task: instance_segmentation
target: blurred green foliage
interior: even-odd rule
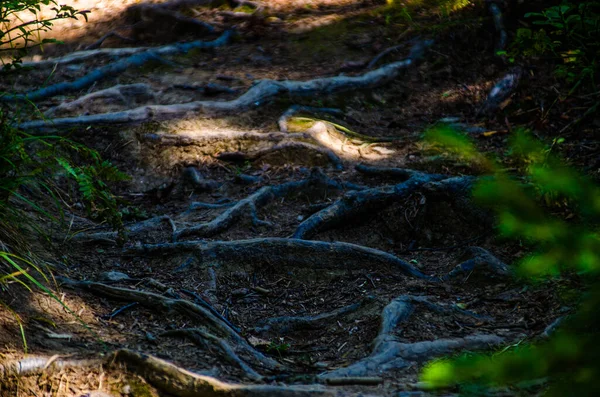
[[[519,345],[494,355],[467,355],[454,359],[445,359],[428,364],[422,375],[422,380],[434,387],[459,385],[470,390],[476,385],[483,386],[514,385],[524,381],[542,378],[550,378],[550,395],[562,396],[571,395],[575,396],[600,395],[600,362],[596,359],[600,354],[600,345],[595,341],[600,335],[600,286],[597,282],[600,271],[600,188],[587,177],[564,165],[562,161],[552,153],[552,145],[544,145],[525,131],[517,131],[510,141],[509,153],[520,165],[522,174],[519,178],[509,175],[493,160],[481,154],[470,139],[448,127],[442,127],[426,132],[426,138],[431,144],[440,146],[479,165],[484,164],[491,176],[485,177],[474,187],[473,196],[478,203],[493,208],[497,214],[499,233],[506,237],[520,240],[532,248],[532,253],[516,264],[516,273],[523,277],[536,278],[543,276],[556,276],[565,271],[578,272],[592,287],[584,293],[577,314],[567,318],[556,333],[546,342],[533,345]],[[548,194],[554,200],[566,203],[570,212],[579,214],[570,221],[548,214],[548,208],[554,204],[547,200]]]
[[[12,293],[11,286],[17,285],[30,292],[35,289],[50,296],[61,304],[65,310],[81,321],[48,287],[51,280],[46,262],[40,258],[41,243],[50,241],[49,225],[56,224],[66,226],[64,210],[80,203],[89,216],[101,222],[108,222],[124,239],[123,215],[119,209],[117,197],[111,193],[108,183],[125,180],[127,176],[116,169],[110,162],[102,160],[98,152],[86,146],[60,136],[31,135],[14,127],[23,109],[15,106],[4,105],[0,109],[0,307],[11,314],[20,331],[25,350],[27,350],[23,319],[16,313],[23,302]],[[41,33],[51,29],[53,20],[68,18],[87,17],[87,11],[79,11],[68,5],[61,5],[53,0],[9,0],[0,2],[0,55],[8,55],[2,58],[2,73],[20,67],[21,59],[31,47],[58,41],[41,38]],[[41,10],[46,5],[54,14],[53,18],[43,19]]]

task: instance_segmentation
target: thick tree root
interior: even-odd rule
[[[126,37],[114,31],[111,31],[102,36],[102,37],[95,42],[90,45],[86,46],[84,50],[94,50],[100,48],[103,43],[108,39],[112,37],[118,38],[119,39],[123,41],[132,42],[136,41],[135,40],[128,37]]]
[[[516,89],[523,74],[523,71],[521,67],[514,67],[500,80],[496,83],[490,92],[485,102],[478,113],[481,114],[493,114],[500,106],[500,105],[512,95]]]
[[[426,308],[431,309],[432,304],[422,297],[402,296],[395,299],[382,310],[380,331],[374,342],[374,349],[370,356],[347,367],[323,373],[319,377],[323,379],[345,377],[367,376],[380,375],[390,370],[406,368],[415,362],[422,362],[435,357],[466,349],[482,349],[501,344],[506,340],[495,335],[474,335],[463,338],[453,339],[441,339],[433,341],[428,341],[409,343],[400,343],[394,335],[398,326],[408,320],[415,310],[415,305],[425,303]],[[439,312],[443,312],[448,309],[441,308]]]
[[[192,236],[201,237],[210,237],[222,232],[230,228],[243,216],[249,215],[254,225],[270,225],[270,223],[262,221],[257,217],[257,209],[266,205],[277,198],[281,198],[302,193],[313,195],[325,194],[329,190],[340,190],[346,188],[346,185],[335,181],[327,177],[317,168],[311,171],[311,176],[307,179],[295,182],[289,182],[275,186],[267,186],[263,187],[245,199],[241,200],[210,222],[201,224],[187,228],[181,229],[173,236],[174,241],[184,237]]]
[[[157,229],[162,223],[167,222],[170,226],[172,233],[177,232],[173,221],[169,216],[162,216],[154,217],[125,227],[125,232],[129,237],[143,232]],[[108,231],[110,232],[88,233],[78,233],[69,238],[72,241],[102,242],[115,243],[119,240],[119,233],[115,231]]]
[[[102,365],[109,370],[123,371],[123,365],[128,372],[141,377],[160,392],[177,397],[318,397],[344,397],[357,396],[369,397],[363,393],[357,394],[329,388],[319,385],[296,386],[278,385],[251,385],[226,383],[212,377],[193,373],[166,361],[153,356],[125,349],[121,349],[109,354],[105,359],[81,360],[66,360],[55,357],[33,357],[0,364],[0,381],[8,376],[38,374],[55,369],[66,368],[85,368]],[[361,384],[376,384],[376,382]]]
[[[334,128],[336,132],[330,132],[331,135],[336,135],[337,140],[344,141],[352,140],[360,144],[366,144],[393,142],[402,141],[406,139],[402,137],[376,137],[360,134],[338,124],[325,120],[298,117],[297,120],[301,121],[312,122],[313,126],[304,132],[310,134],[316,141],[323,140],[318,136],[323,133],[321,127],[314,127],[320,123],[325,124],[329,129]],[[287,133],[290,129],[290,121],[297,113],[320,114],[325,114],[348,118],[344,113],[337,109],[329,108],[318,108],[306,106],[293,105],[281,115],[278,121],[279,130]]]
[[[406,170],[407,180],[396,185],[380,187],[347,193],[330,206],[314,214],[300,224],[293,235],[293,238],[302,239],[309,238],[320,232],[355,219],[365,214],[371,214],[388,206],[418,189],[428,183],[442,180],[447,178],[441,175],[428,174],[410,170]]]
[[[193,241],[172,243],[139,245],[125,250],[125,255],[149,255],[182,253],[189,252],[195,254],[197,266],[234,266],[238,267],[242,264],[262,265],[273,266],[277,268],[304,268],[316,271],[327,269],[342,270],[364,270],[369,264],[387,267],[408,276],[431,281],[439,281],[439,279],[422,273],[409,263],[391,254],[378,250],[349,243],[339,242],[308,241],[304,240],[279,238],[261,238],[257,239],[230,241]]]
[[[317,153],[328,159],[335,169],[339,170],[343,169],[342,161],[332,150],[312,144],[304,142],[285,142],[277,144],[271,147],[252,152],[253,153],[229,152],[222,153],[217,156],[219,160],[235,162],[255,161],[265,156],[275,153],[293,150],[312,151]]]
[[[224,356],[227,361],[236,366],[242,369],[247,377],[253,380],[258,381],[262,379],[262,376],[249,366],[242,360],[239,357],[231,347],[228,342],[209,333],[201,329],[180,329],[163,332],[160,336],[164,336],[185,337],[197,344],[208,350],[218,349],[221,356]]]
[[[327,326],[339,319],[363,309],[375,302],[373,297],[367,297],[360,302],[340,308],[330,312],[312,316],[290,316],[271,318],[265,321],[260,321],[254,331],[258,333],[263,333],[270,332],[279,335],[283,335],[300,330],[313,329],[319,329]]]
[[[416,44],[413,48],[409,57],[405,60],[388,64],[359,76],[342,76],[322,78],[306,81],[285,81],[263,80],[251,88],[244,94],[234,100],[228,101],[199,101],[173,105],[163,105],[143,106],[127,111],[76,117],[33,121],[17,125],[20,129],[61,128],[81,125],[110,124],[134,124],[153,120],[157,121],[185,117],[188,113],[221,114],[226,113],[233,114],[256,108],[281,95],[292,96],[323,95],[346,91],[377,88],[394,80],[406,69],[411,66],[422,57],[425,51],[433,42],[428,41]],[[50,96],[63,91],[63,87],[51,86],[37,92],[19,96],[3,97],[7,100],[24,99],[30,95],[34,100]],[[224,44],[228,38],[229,34],[225,34],[211,43],[212,47]],[[200,46],[208,46],[207,42],[195,42],[181,45],[188,49],[193,48],[193,44]],[[154,56],[164,55],[157,51],[151,51]],[[126,65],[121,60],[118,65]],[[146,56],[139,54],[140,59]],[[128,68],[132,63],[126,63]],[[68,86],[73,83],[63,83]]]
[[[215,397],[306,397],[318,396],[323,397],[344,396],[349,394],[315,385],[307,386],[285,386],[228,384],[206,376],[197,375],[158,358],[126,350],[119,350],[114,355],[111,361],[120,364],[124,364],[128,369],[141,376],[149,383],[159,389],[178,397],[194,397],[198,396]]]
[[[469,247],[468,251],[472,256],[472,258],[456,266],[453,270],[443,277],[444,280],[449,280],[462,275],[468,275],[476,270],[480,273],[484,273],[489,278],[495,278],[504,279],[509,278],[512,274],[509,267],[486,250],[479,247]]]
[[[207,308],[182,299],[172,299],[153,293],[109,286],[101,283],[82,281],[78,281],[62,278],[56,278],[65,286],[83,289],[104,297],[120,300],[136,302],[153,310],[174,311],[198,322],[211,331],[215,336],[227,340],[236,352],[247,358],[252,364],[268,370],[274,370],[282,367],[276,361],[257,351],[228,324],[217,317]]]
[[[214,48],[226,45],[229,41],[232,34],[230,31],[225,31],[220,37],[213,41],[208,42],[204,41],[197,41],[186,43],[181,43],[155,49],[150,49],[146,51],[132,55],[127,58],[111,63],[92,72],[74,81],[60,83],[46,87],[24,94],[7,95],[0,97],[0,101],[37,101],[57,95],[80,90],[88,87],[99,80],[117,75],[130,67],[141,66],[149,61],[159,59],[163,56],[181,53],[186,53],[193,49],[210,48]],[[51,123],[52,119],[47,121]]]
[[[150,86],[143,83],[138,84],[122,85],[118,85],[102,90],[91,93],[70,102],[63,103],[46,111],[44,114],[47,118],[59,113],[86,109],[90,107],[92,102],[99,100],[106,102],[112,103],[116,102],[123,105],[129,105],[134,102],[141,102],[141,101],[155,98]]]
[[[266,133],[238,131],[225,131],[219,130],[217,131],[211,131],[203,132],[202,135],[193,136],[182,134],[144,134],[139,137],[140,141],[161,147],[169,147],[206,146],[211,147],[211,151],[206,154],[216,155],[215,150],[212,145],[219,144],[219,147],[223,147],[225,142],[234,142],[237,144],[230,147],[239,146],[238,142],[248,142],[252,143],[261,142],[266,142],[270,145],[291,139],[310,139],[310,135],[302,133],[292,134],[287,134],[278,132]]]

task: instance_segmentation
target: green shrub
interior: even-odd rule
[[[118,207],[118,200],[110,191],[107,183],[125,180],[126,176],[117,170],[110,162],[102,160],[96,151],[68,139],[57,136],[32,136],[13,127],[15,116],[10,116],[8,108],[0,108],[0,295],[0,306],[12,314],[21,331],[24,346],[27,350],[22,318],[17,314],[18,307],[10,307],[1,297],[10,292],[9,286],[18,285],[30,291],[37,289],[49,294],[76,317],[47,286],[49,282],[48,270],[35,251],[41,247],[30,244],[32,233],[48,240],[48,224],[64,224],[63,208],[69,202],[79,202],[83,204],[89,216],[101,222],[108,222],[124,239],[122,215]],[[9,53],[9,60],[5,63],[3,71],[19,67],[22,58],[32,46],[39,46],[56,40],[40,39],[39,33],[50,30],[53,20],[86,16],[86,11],[78,11],[67,5],[60,5],[52,0],[10,0],[0,2],[0,52]],[[41,20],[38,15],[42,5],[55,5],[53,19]],[[15,14],[25,11],[34,16],[29,21]]]
[[[519,344],[493,355],[465,355],[456,359],[441,360],[431,363],[422,374],[423,380],[435,387],[459,385],[466,389],[479,388],[483,386],[514,385],[534,379],[550,378],[550,395],[599,395],[600,383],[596,380],[600,374],[600,363],[596,358],[600,352],[600,348],[596,342],[600,334],[600,286],[597,282],[600,271],[600,188],[586,177],[567,167],[545,146],[522,131],[516,134],[511,141],[511,153],[522,167],[523,175],[518,179],[506,174],[493,160],[485,159],[465,136],[446,129],[439,129],[428,133],[428,138],[479,164],[485,161],[494,178],[484,178],[474,189],[473,195],[479,203],[494,208],[498,216],[499,231],[504,237],[517,239],[531,248],[532,253],[515,265],[517,274],[529,279],[559,275],[563,272],[579,273],[589,285],[589,291],[583,294],[578,312],[569,318],[547,342],[531,345]],[[572,214],[578,214],[570,222],[548,214],[547,208],[554,203],[545,198],[549,193],[554,200],[564,203]]]
[[[600,1],[592,0],[577,2],[563,0],[561,4],[549,7],[540,12],[533,12],[525,14],[525,18],[534,26],[530,28],[521,28],[517,30],[515,39],[508,52],[509,58],[513,61],[518,58],[536,57],[550,55],[555,57],[561,61],[556,69],[556,75],[569,81],[567,82],[580,84],[586,80],[590,80],[594,85],[598,69],[598,58],[600,51]]]
[[[4,66],[4,70],[20,66],[21,58],[27,54],[28,49],[50,43],[57,43],[57,40],[47,38],[41,39],[41,32],[48,32],[56,20],[68,18],[76,19],[80,16],[84,17],[87,22],[87,13],[90,11],[79,11],[68,5],[60,5],[54,0],[3,0],[0,4],[0,54],[8,52],[10,55],[10,60]],[[47,19],[41,18],[39,14],[43,6],[52,6],[56,6],[51,9],[54,13],[54,17]],[[24,20],[19,13],[25,13],[30,18]]]

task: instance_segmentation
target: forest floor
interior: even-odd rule
[[[72,313],[43,293],[5,292],[24,323],[29,355],[52,358],[42,364],[55,370],[4,382],[1,395],[80,396],[97,389],[113,395],[193,395],[153,378],[125,359],[122,364],[139,370],[126,373],[105,364],[67,366],[68,360],[97,358],[123,348],[165,359],[181,368],[225,382],[276,387],[240,389],[247,395],[312,394],[429,395],[419,389],[418,376],[424,364],[437,356],[512,345],[536,340],[552,322],[570,311],[573,303],[565,291],[575,280],[552,280],[531,285],[506,277],[498,260],[509,265],[528,253],[521,244],[497,238],[494,227],[475,206],[437,186],[451,176],[479,175],[481,171],[423,143],[422,133],[449,116],[475,129],[472,137],[483,152],[498,155],[509,169],[511,161],[503,158],[510,132],[521,126],[533,129],[539,137],[566,137],[558,150],[574,164],[598,176],[598,141],[588,140],[598,120],[568,128],[584,111],[589,97],[554,102],[567,87],[553,77],[551,64],[528,65],[517,88],[491,112],[481,112],[490,91],[513,67],[495,55],[497,32],[487,6],[469,6],[448,14],[433,6],[387,7],[383,1],[316,0],[302,1],[267,0],[237,3],[239,7],[181,6],[178,14],[214,25],[216,33],[143,10],[132,11],[139,2],[97,2],[87,25],[57,25],[53,35],[66,42],[35,57],[36,62],[82,50],[113,30],[133,41],[110,36],[100,48],[163,46],[179,41],[216,40],[225,29],[236,29],[235,38],[221,47],[161,57],[99,80],[89,87],[39,100],[35,105],[50,118],[61,119],[123,111],[140,107],[206,101],[208,110],[152,119],[141,123],[97,124],[90,118],[59,130],[96,149],[132,179],[114,185],[127,221],[128,238],[123,248],[111,229],[88,218],[81,204],[69,205],[65,229],[56,231],[52,254],[47,257],[59,285],[59,296]],[[331,94],[317,88],[304,95],[259,96],[255,106],[218,112],[209,109],[215,101],[232,101],[264,79],[305,81],[344,75],[358,76],[409,56],[412,47],[431,38],[435,42],[391,82]],[[21,92],[79,78],[120,58],[108,54],[70,63],[49,62],[27,73],[13,74],[0,82],[1,91]],[[0,343],[5,361],[24,357],[20,333],[9,312],[1,312]],[[486,254],[488,269],[479,267],[445,278],[457,265]],[[76,106],[64,106],[74,99],[118,85],[126,90],[92,98]],[[334,113],[305,108],[278,124],[279,119],[292,105],[341,109]],[[355,169],[356,164],[419,171],[401,174]],[[354,205],[365,191],[381,195],[360,209]],[[369,68],[368,63],[384,49],[405,43]],[[516,389],[495,389],[497,396],[537,391]],[[338,124],[362,134],[345,137]],[[333,208],[349,214],[329,219]],[[225,395],[215,385],[207,395]],[[320,217],[330,220],[315,226],[309,223]],[[263,191],[264,198],[241,202]],[[289,140],[286,135],[299,134],[299,140]]]

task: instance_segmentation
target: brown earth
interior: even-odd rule
[[[462,122],[483,127],[487,132],[474,137],[481,150],[502,155],[508,134],[520,125],[533,128],[540,137],[561,135],[567,139],[559,150],[577,166],[586,166],[593,176],[598,176],[598,142],[587,140],[597,119],[576,129],[562,129],[581,115],[586,98],[559,101],[548,111],[564,84],[552,78],[552,66],[540,63],[529,69],[517,91],[490,117],[477,114],[491,87],[510,69],[494,56],[495,28],[485,7],[471,5],[448,15],[434,6],[409,6],[410,18],[398,11],[383,13],[381,1],[316,0],[311,2],[267,0],[253,2],[265,6],[254,19],[230,15],[231,7],[183,7],[181,13],[212,24],[218,29],[235,28],[239,34],[232,44],[209,51],[195,51],[148,64],[95,83],[91,88],[38,102],[41,112],[84,95],[120,84],[146,83],[152,96],[123,100],[100,99],[54,117],[111,112],[148,104],[173,104],[207,99],[232,100],[250,88],[256,79],[304,80],[365,72],[349,68],[350,62],[367,62],[384,49],[405,42],[407,46],[381,60],[378,66],[407,56],[412,41],[433,38],[435,43],[421,62],[390,84],[370,90],[295,99],[282,97],[254,110],[218,116],[202,115],[132,126],[96,126],[73,129],[73,139],[89,144],[133,178],[114,187],[132,215],[131,224],[155,216],[168,216],[178,230],[215,219],[228,208],[188,210],[192,202],[217,203],[241,200],[263,187],[305,179],[316,164],[332,180],[374,187],[399,183],[384,176],[369,176],[353,170],[357,162],[453,175],[476,174],[480,171],[422,144],[421,133],[444,117],[458,117]],[[87,218],[79,203],[67,210],[67,227],[57,231],[51,254],[46,255],[54,274],[77,280],[101,281],[107,271],[123,272],[132,279],[109,285],[157,293],[173,299],[202,299],[236,327],[249,344],[284,366],[278,369],[254,368],[267,384],[315,384],[322,372],[344,367],[370,355],[380,327],[382,309],[399,295],[422,296],[442,307],[467,309],[478,316],[418,309],[393,335],[398,342],[408,343],[491,334],[504,338],[507,345],[535,340],[553,320],[570,310],[571,301],[560,292],[577,281],[551,281],[530,285],[508,279],[498,280],[476,272],[440,284],[405,276],[392,267],[366,261],[359,269],[348,269],[341,258],[338,269],[301,267],[277,259],[249,260],[217,268],[194,265],[194,255],[183,251],[162,255],[125,255],[113,235],[100,240],[82,236],[111,230]],[[204,326],[198,320],[184,315],[116,300],[53,284],[68,310],[44,293],[28,293],[12,287],[1,293],[23,321],[28,355],[98,358],[112,350],[129,349],[154,355],[191,371],[235,383],[256,383],[239,366],[227,362],[218,347],[194,343],[188,338],[163,336],[163,332]],[[509,265],[526,254],[526,247],[497,238],[490,225],[450,199],[429,194],[427,190],[417,189],[396,203],[317,234],[309,240],[347,242],[384,251],[405,260],[426,275],[443,276],[468,257],[468,246],[479,246]],[[277,119],[292,104],[342,109],[349,118],[335,121],[370,137],[400,137],[400,141],[379,145],[390,151],[371,152],[364,158],[339,153],[345,168],[337,171],[319,154],[295,149],[235,164],[216,159],[218,153],[251,150],[248,142],[236,141],[195,146],[160,146],[143,140],[144,133],[199,137],[213,133],[248,131],[267,134],[278,130]],[[97,365],[45,371],[40,375],[3,379],[2,395],[80,396],[97,389],[115,395],[168,395],[149,387],[133,372]],[[76,9],[94,5],[88,25],[57,24],[53,34],[67,43],[48,49],[40,57],[57,56],[83,49],[111,30],[136,39],[135,46],[163,45],[178,40],[214,39],[191,31],[169,35],[169,27],[153,25],[131,30],[127,9],[136,2],[74,2]],[[277,199],[257,211],[258,219],[270,222],[270,227],[243,217],[231,227],[202,241],[229,241],[273,237],[288,238],[317,207],[333,203],[350,188],[301,193]],[[113,61],[108,57],[94,57],[87,61],[11,75],[0,83],[2,90],[25,92],[40,85],[72,80]],[[423,362],[415,362],[404,368],[378,373],[384,381],[374,386],[331,386],[345,394],[393,395],[414,389]],[[356,312],[326,322],[318,330],[302,329],[284,333],[257,330],[261,321],[282,316],[314,316],[366,300],[370,303]],[[0,311],[0,338],[4,362],[24,356],[20,332],[10,311]],[[172,241],[172,226],[167,219],[148,229],[130,233],[125,248]],[[183,169],[193,165],[205,179],[219,182],[219,188],[203,191],[185,181]],[[215,82],[236,92],[212,94],[193,87]],[[131,44],[110,37],[101,48],[124,47]],[[247,185],[239,183],[240,173],[257,177]]]

